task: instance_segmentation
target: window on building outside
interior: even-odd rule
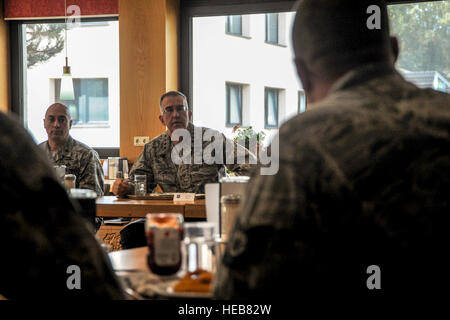
[[[277,13],[270,13],[265,15],[266,17],[266,42],[270,43],[277,44],[279,43],[278,34],[278,26],[279,26],[278,22],[279,14]]]
[[[227,16],[226,21],[226,33],[234,35],[238,35],[242,36],[243,35],[242,28],[242,16],[240,15],[230,15],[232,16]]]
[[[226,126],[233,126],[242,124],[242,96],[243,86],[238,84],[233,84],[227,83],[226,86]]]
[[[55,79],[55,102],[59,102],[66,105],[69,109],[73,121],[73,125],[88,124],[94,125],[97,124],[107,124],[109,116],[108,103],[108,78],[98,78],[96,79],[73,79],[74,92],[75,100],[60,100],[59,97],[61,79]]]
[[[301,91],[298,91],[298,113],[302,113],[306,111],[306,98],[305,93],[302,89]]]
[[[265,88],[265,128],[277,128],[278,126],[278,120],[279,100],[279,90],[277,89],[269,88]]]

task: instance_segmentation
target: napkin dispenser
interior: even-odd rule
[[[108,178],[108,179],[112,180],[116,179],[117,176],[117,172],[122,172],[123,176],[123,178],[128,178],[128,163],[127,158],[119,157],[107,157],[109,158],[105,160],[106,166],[106,170],[105,174]]]
[[[235,195],[239,195],[241,199],[241,203],[245,201],[246,186],[250,179],[248,176],[239,176],[235,177],[224,177],[219,180],[219,183],[210,183],[205,185],[205,198],[207,222],[211,222],[216,224],[216,236],[220,236],[217,231],[221,230],[219,223],[220,223],[221,205],[220,200],[222,196],[231,194]]]

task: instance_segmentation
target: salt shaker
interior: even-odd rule
[[[241,199],[240,195],[233,194],[229,194],[221,197],[221,205],[220,224],[219,222],[220,230],[220,235],[223,241],[227,241],[228,236],[234,223],[234,221],[240,209]]]
[[[72,174],[65,174],[64,177],[64,185],[67,191],[70,191],[70,189],[76,188],[76,176]]]

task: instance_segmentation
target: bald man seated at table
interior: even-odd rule
[[[51,161],[56,165],[66,165],[66,174],[74,174],[76,177],[76,188],[81,188],[90,189],[96,192],[98,196],[104,195],[104,174],[97,152],[87,145],[76,140],[70,136],[69,131],[72,127],[72,121],[68,107],[60,103],[56,103],[49,106],[45,114],[44,125],[49,139],[38,146],[45,151]]]

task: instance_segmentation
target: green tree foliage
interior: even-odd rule
[[[448,78],[450,77],[450,1],[435,1],[422,3],[394,5],[389,6],[389,15],[391,27],[391,33],[399,38],[400,46],[400,55],[398,63],[398,67],[412,71],[437,71]]]
[[[64,24],[27,24],[26,29],[27,62],[27,67],[30,68],[39,63],[45,62],[63,50],[64,46]]]

